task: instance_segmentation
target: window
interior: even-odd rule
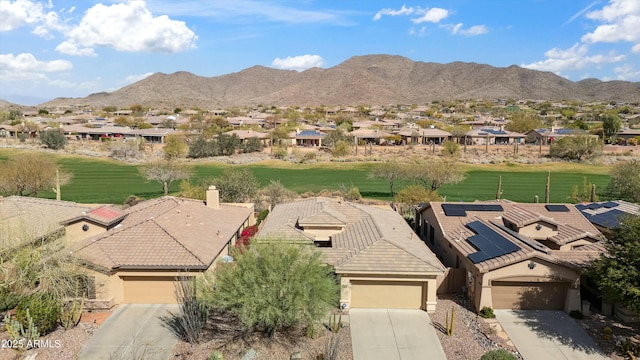
[[[429,242],[432,244],[430,245],[434,245],[435,232],[433,226],[429,225]]]

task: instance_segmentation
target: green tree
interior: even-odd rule
[[[40,191],[47,190],[56,187],[56,182],[59,181],[61,186],[67,184],[71,181],[72,174],[61,171],[55,160],[43,154],[31,153],[26,153],[18,157],[11,158],[2,164],[2,171],[0,171],[0,194],[37,197]]]
[[[244,153],[259,152],[263,150],[264,146],[263,141],[256,137],[252,137],[250,138],[245,140],[245,141],[242,145],[242,150]]]
[[[433,157],[427,158],[414,157],[408,168],[407,178],[415,181],[422,185],[425,189],[435,191],[445,184],[454,184],[464,180],[464,173],[459,166],[456,166],[455,161]]]
[[[233,155],[237,149],[241,147],[241,141],[239,137],[235,134],[230,135],[226,134],[220,134],[215,140],[218,145],[218,155]]]
[[[235,203],[250,202],[255,198],[259,188],[259,182],[249,168],[238,168],[232,167],[224,170],[220,177],[212,179],[212,183],[219,189],[221,202]]]
[[[171,134],[166,137],[165,142],[163,149],[164,155],[166,159],[173,159],[180,158],[185,156],[188,150],[185,135]]]
[[[613,230],[612,238],[605,244],[608,254],[602,255],[592,263],[589,269],[589,274],[595,281],[602,293],[604,298],[610,301],[615,301],[635,311],[640,313],[640,241],[640,216],[630,216],[623,219],[619,227]]]
[[[352,147],[351,143],[345,140],[338,140],[337,142],[333,143],[332,147],[332,155],[335,157],[343,157],[348,155],[352,153]]]
[[[575,136],[565,136],[553,142],[550,147],[549,155],[553,157],[579,161],[591,158],[599,154],[601,150],[602,146],[599,140],[593,136],[583,135],[579,135]]]
[[[382,179],[386,181],[389,187],[391,197],[395,195],[394,190],[394,186],[397,182],[405,177],[407,173],[407,168],[406,164],[401,163],[393,158],[388,160],[383,163],[376,166],[368,175],[369,178],[378,179]]]
[[[294,199],[298,194],[288,189],[281,184],[279,180],[271,180],[269,185],[263,188],[260,192],[261,194],[272,207],[280,203]]]
[[[171,183],[177,180],[182,180],[187,179],[191,176],[192,170],[191,168],[184,164],[176,161],[168,160],[163,160],[159,161],[155,161],[144,165],[139,170],[142,176],[149,181],[156,181],[161,183],[164,195],[168,194]]]
[[[65,134],[63,130],[59,128],[54,129],[46,130],[40,133],[40,139],[42,143],[48,148],[55,150],[61,149],[65,147],[67,140]]]
[[[320,259],[321,254],[311,247],[289,244],[275,239],[268,242],[253,242],[251,247],[243,253],[236,253],[236,261],[219,267],[216,273],[215,288],[210,291],[208,296],[213,307],[237,316],[247,330],[263,332],[272,337],[278,332],[298,325],[311,326],[326,315],[329,310],[337,304],[339,287],[332,273],[332,268],[324,264]]]
[[[506,130],[522,133],[524,133],[533,129],[538,129],[542,127],[543,123],[539,115],[531,112],[523,111],[517,111],[511,116],[511,120],[506,126]]]
[[[442,149],[441,151],[442,155],[453,158],[456,158],[460,156],[461,149],[459,144],[452,141],[445,141],[442,145]]]
[[[618,115],[614,113],[605,113],[598,118],[602,121],[602,126],[605,139],[611,144],[615,144],[616,139],[617,135],[621,128],[621,121]]]
[[[632,160],[630,161],[616,163],[610,173],[610,181],[605,191],[609,197],[620,199],[640,204],[640,160]]]

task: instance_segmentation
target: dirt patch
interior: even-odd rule
[[[208,320],[202,335],[202,341],[198,344],[189,344],[179,340],[174,350],[173,359],[187,360],[194,359],[205,359],[215,350],[222,351],[225,360],[241,359],[248,351],[254,350],[259,360],[276,360],[289,359],[292,354],[298,352],[306,360],[316,360],[319,353],[325,353],[325,349],[330,339],[334,336],[339,344],[338,360],[353,360],[350,331],[347,325],[334,334],[324,327],[318,329],[317,335],[313,338],[307,337],[302,329],[295,329],[285,332],[277,333],[272,339],[260,334],[243,332],[237,320],[221,314],[212,314]]]
[[[4,348],[0,349],[0,360],[16,360],[25,358],[27,356],[33,356],[37,359],[68,360],[76,359],[78,354],[82,347],[91,337],[99,325],[92,322],[82,322],[77,326],[68,330],[61,328],[45,336],[39,337],[41,347],[24,351]],[[9,335],[5,332],[0,332],[0,339],[7,340]]]
[[[617,360],[629,359],[629,357],[620,352],[617,343],[626,337],[631,338],[640,344],[640,324],[626,324],[612,317],[608,317],[601,314],[592,312],[589,316],[577,321],[595,341],[610,359]],[[606,336],[604,329],[608,327],[612,330],[611,336]]]
[[[513,353],[517,356],[520,356],[501,329],[490,325],[495,323],[486,321],[471,310],[469,303],[464,297],[455,295],[451,296],[444,295],[439,297],[437,301],[436,312],[430,315],[446,356],[450,360],[457,360],[478,359],[488,351],[496,349],[504,349]],[[447,316],[451,318],[452,308],[454,315],[453,335],[449,336],[445,332]]]

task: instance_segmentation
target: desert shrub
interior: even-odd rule
[[[441,151],[444,156],[455,157],[459,156],[460,154],[460,145],[452,141],[445,141],[442,145],[442,149]]]
[[[479,312],[479,316],[483,318],[495,318],[495,315],[493,309],[490,307],[486,307],[485,305]]]
[[[517,357],[508,351],[507,351],[503,349],[495,349],[497,350],[492,350],[485,353],[480,359],[481,360],[517,360]]]
[[[168,316],[161,317],[164,326],[170,330],[180,339],[191,344],[199,342],[202,329],[205,324],[209,310],[205,303],[199,300],[196,295],[196,284],[194,278],[187,276],[179,276],[176,284],[175,293],[179,303],[180,312],[176,313],[170,312]]]
[[[18,321],[24,325],[27,323],[27,309],[28,309],[35,325],[38,329],[41,335],[45,335],[56,329],[58,325],[60,306],[59,300],[53,295],[49,293],[41,293],[37,292],[23,298],[18,304],[16,308],[16,317]]]
[[[287,158],[288,154],[286,146],[276,145],[275,144],[272,148],[272,153],[274,157],[274,158],[283,160]]]
[[[257,220],[257,224],[255,225],[260,225],[262,221],[266,218],[269,213],[269,210],[267,209],[263,210],[258,214]]]
[[[62,149],[66,145],[67,141],[66,137],[63,130],[59,128],[55,128],[57,129],[46,130],[40,133],[40,139],[42,143],[48,148],[55,150]]]
[[[140,158],[142,155],[139,145],[134,141],[120,142],[122,141],[113,142],[109,145],[111,153],[110,156],[116,159],[127,159],[131,158],[133,159]]]
[[[257,137],[253,137],[248,139],[247,139],[242,146],[242,151],[245,153],[258,152],[263,150],[264,146],[263,142],[259,139]]]
[[[314,152],[308,152],[304,154],[301,160],[302,164],[303,163],[315,160],[316,158],[316,153]]]
[[[17,306],[21,299],[21,296],[12,292],[7,288],[0,288],[0,312],[2,312],[13,309]]]
[[[578,136],[565,136],[553,142],[550,147],[549,155],[552,157],[579,161],[588,159],[595,156],[602,150],[602,146],[600,142],[597,138],[589,136],[580,135]]]
[[[128,207],[134,206],[135,205],[145,200],[144,199],[135,195],[129,195],[125,200],[123,204],[124,205]]]
[[[345,140],[338,140],[333,144],[332,149],[332,155],[335,157],[343,157],[348,155],[352,153],[352,144]]]

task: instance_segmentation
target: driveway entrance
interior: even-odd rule
[[[354,360],[421,360],[425,359],[438,360],[447,360],[435,330],[427,313],[420,310],[398,309],[350,309],[349,318]]]
[[[78,360],[124,360],[135,359],[166,360],[171,358],[172,351],[178,340],[171,331],[164,327],[160,319],[162,315],[168,315],[170,311],[176,314],[179,310],[178,305],[156,304],[151,305],[137,304],[126,304],[118,307],[100,326],[87,343],[83,347],[78,355]]]
[[[580,325],[565,313],[561,311],[529,310],[494,310],[497,319],[502,327],[525,360],[571,359],[590,360],[604,360],[608,358],[604,355],[599,347]]]

